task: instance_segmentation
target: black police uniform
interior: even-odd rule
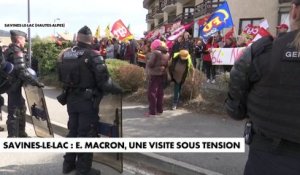
[[[226,106],[228,114],[233,118],[239,120],[249,117],[252,124],[247,124],[251,128],[245,133],[247,136],[247,141],[250,145],[250,150],[248,160],[245,169],[245,175],[266,175],[270,174],[275,175],[283,174],[296,175],[300,175],[300,102],[300,52],[291,44],[299,31],[290,32],[274,41],[271,37],[266,37],[259,40],[246,50],[240,60],[235,63],[230,75],[230,85]]]
[[[43,87],[43,84],[39,83],[29,72],[26,65],[25,58],[22,47],[21,49],[16,43],[12,43],[4,53],[6,60],[14,65],[14,69],[12,75],[15,80],[11,87],[7,92],[8,96],[8,117],[7,121],[8,137],[28,137],[25,131],[26,119],[25,121],[26,110],[25,101],[22,95],[22,88],[23,82],[25,82],[35,86]],[[14,30],[10,31],[12,37],[21,36],[26,38],[26,33],[20,31]]]
[[[97,133],[96,129],[99,117],[98,116],[98,106],[101,98],[104,92],[121,93],[122,89],[117,85],[112,83],[109,77],[109,74],[103,59],[97,51],[93,50],[91,45],[79,41],[77,45],[64,51],[59,60],[59,79],[63,84],[66,95],[66,101],[69,117],[68,126],[69,132],[67,137],[97,137]],[[93,155],[92,153],[82,153],[78,154],[74,153],[68,153],[64,156],[63,173],[68,173],[77,168],[77,174],[100,174],[100,172],[91,168]],[[90,29],[86,26],[79,30],[78,34],[86,38],[92,36]],[[63,103],[61,99],[59,101]],[[75,162],[77,157],[77,163]]]
[[[9,81],[10,79],[9,74],[13,69],[13,68],[12,64],[6,62],[3,55],[2,51],[2,47],[0,45],[0,94],[4,93],[7,91],[10,86],[11,82]],[[2,121],[2,113],[1,108],[4,104],[4,98],[0,95],[0,117]],[[4,128],[2,127],[0,127],[0,131],[4,131]]]

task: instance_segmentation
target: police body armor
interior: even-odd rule
[[[89,68],[87,63],[89,58],[88,59],[87,49],[80,48],[77,46],[74,47],[69,49],[65,51],[62,57],[62,61],[59,64],[59,80],[64,83],[64,88],[69,89],[81,89],[83,90],[89,88],[94,88],[96,85],[93,74]]]
[[[11,76],[12,76],[14,80],[11,82],[13,83],[12,88],[15,87],[21,86],[23,82],[28,83],[34,86],[42,87],[45,86],[41,83],[34,77],[32,75],[28,70],[27,61],[26,63],[24,52],[23,54],[23,49],[14,44],[11,44],[8,49],[4,52],[5,57],[9,63],[12,63],[14,67],[13,66],[13,71],[11,72]]]
[[[298,31],[291,32],[280,38],[273,43],[272,51],[263,53],[260,55],[254,58],[254,67],[259,70],[258,74],[263,75],[260,80],[253,85],[247,99],[247,113],[253,122],[254,132],[265,134],[265,136],[277,139],[283,139],[295,142],[300,143],[300,99],[300,52],[295,49],[291,44],[295,37]]]
[[[2,94],[6,92],[11,86],[12,82],[13,81],[11,76],[10,75],[13,69],[13,65],[5,60],[4,55],[2,53],[2,49],[0,46],[0,94]]]

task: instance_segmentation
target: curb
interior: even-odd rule
[[[166,174],[179,175],[223,175],[220,173],[216,172],[206,169],[193,165],[180,161],[154,153],[124,153],[123,155],[124,161],[127,161],[132,163],[139,168],[144,169],[144,167],[150,168],[156,170],[157,170],[163,174],[168,173]],[[54,134],[58,135],[63,136],[67,135],[68,131],[67,127],[66,126],[56,122],[51,121],[53,122],[51,122]],[[33,124],[31,118],[32,117],[27,114],[26,115],[26,122]],[[2,109],[3,111],[7,112],[7,106],[3,106]]]
[[[128,161],[133,162],[138,166],[136,167],[141,167],[145,166],[164,171],[165,172],[169,174],[182,175],[222,175],[222,174],[209,170],[199,167],[183,162],[166,157],[158,154],[152,153],[127,153],[123,155],[124,159],[124,160]]]

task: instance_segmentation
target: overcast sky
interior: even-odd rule
[[[147,25],[145,21],[147,10],[143,8],[143,0],[30,0],[31,4],[31,23],[54,23],[54,19],[60,18],[60,20],[56,20],[56,23],[66,23],[66,28],[55,28],[56,32],[63,32],[67,31],[71,33],[76,33],[81,27],[85,25],[89,26],[94,34],[98,25],[100,25],[101,31],[101,35],[104,35],[104,30],[109,23],[111,25],[120,18],[126,26],[130,23],[130,30],[138,38],[143,36],[143,32],[147,30]],[[27,23],[27,0],[0,0],[0,29],[5,30],[9,30],[13,28],[4,27],[4,23]],[[31,30],[32,36],[39,35],[43,37],[51,35],[55,32],[53,28],[32,28]],[[26,31],[27,31],[27,28],[14,28]]]

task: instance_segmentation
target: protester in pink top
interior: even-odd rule
[[[149,112],[146,116],[148,117],[158,115],[163,113],[163,99],[164,93],[163,91],[164,77],[166,73],[168,65],[169,55],[166,48],[162,46],[162,42],[161,41],[157,39],[152,42],[151,47],[151,53],[148,54],[147,57],[146,69],[149,82],[148,89]]]

